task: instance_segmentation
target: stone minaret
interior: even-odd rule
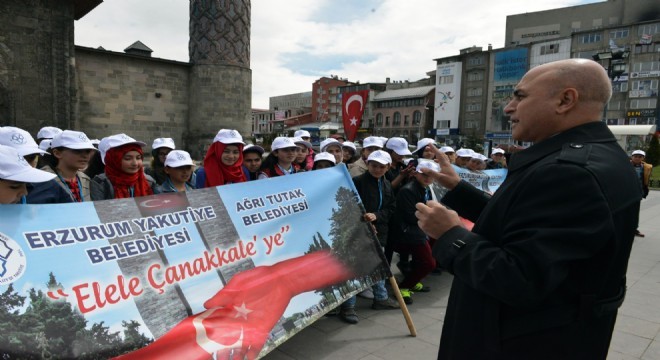
[[[190,0],[190,30],[189,51],[191,65],[189,113],[186,136],[186,146],[195,158],[202,158],[218,130],[222,128],[236,129],[246,138],[251,135],[251,83],[250,56],[250,25],[251,7],[250,0]]]

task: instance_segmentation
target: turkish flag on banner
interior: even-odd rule
[[[347,141],[354,141],[358,130],[360,126],[363,114],[367,103],[369,90],[364,90],[362,91],[350,92],[342,94],[342,116],[345,136]]]

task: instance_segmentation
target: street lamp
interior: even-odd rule
[[[622,75],[625,73],[627,65],[626,62],[630,52],[622,48],[615,47],[611,45],[612,50],[598,53],[592,56],[593,60],[599,62],[607,59],[607,66],[606,68],[608,76],[612,83]],[[608,102],[603,109],[603,121],[607,122],[607,116],[609,101]]]

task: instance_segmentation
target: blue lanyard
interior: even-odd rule
[[[382,177],[377,180],[378,184],[379,196],[379,201],[378,210],[380,210],[382,206],[383,197],[382,190]]]
[[[26,196],[22,196],[21,199],[21,204],[25,204],[27,203]]]
[[[432,198],[432,197],[430,189],[427,186],[425,189],[425,202],[427,202],[433,199]]]
[[[78,175],[76,175],[77,182],[78,186],[78,190],[80,199],[80,203],[84,201],[82,186],[80,179]],[[59,178],[64,185],[66,185],[66,187],[69,191],[71,194],[72,192],[70,188],[64,178],[56,171],[56,173]]]
[[[133,198],[134,198],[134,188],[135,187],[131,186],[129,188],[130,197]]]

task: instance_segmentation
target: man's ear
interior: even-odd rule
[[[557,113],[562,114],[567,112],[575,107],[579,99],[579,94],[576,88],[566,88],[559,93],[559,103],[557,107]]]

